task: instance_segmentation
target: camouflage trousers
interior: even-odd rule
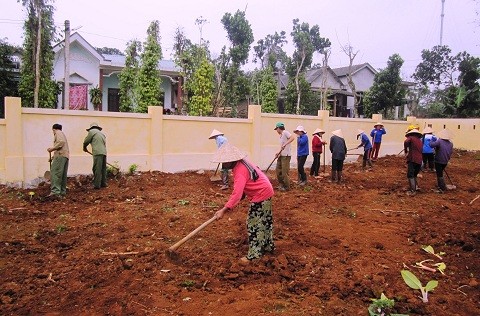
[[[273,219],[271,198],[264,201],[250,204],[250,208],[246,222],[249,242],[249,248],[247,256],[248,260],[259,258],[267,252],[273,252],[275,248],[273,238]]]

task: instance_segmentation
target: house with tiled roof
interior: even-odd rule
[[[57,108],[64,108],[68,102],[70,109],[92,110],[96,109],[89,99],[89,91],[97,86],[102,92],[102,103],[97,110],[119,112],[119,74],[125,66],[125,56],[121,55],[117,55],[101,54],[77,32],[70,35],[69,53],[69,99],[66,103],[63,91],[59,96]],[[179,103],[181,103],[181,79],[180,70],[172,60],[160,60],[158,64],[158,69],[162,78],[163,106],[165,110],[174,111]],[[65,43],[63,41],[52,47],[55,53],[54,64],[54,79],[59,82],[64,84],[65,80]]]

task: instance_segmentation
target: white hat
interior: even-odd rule
[[[305,133],[306,133],[306,132],[303,126],[300,125],[298,126],[297,127],[294,131],[295,132],[299,131]]]
[[[448,140],[450,140],[452,137],[451,133],[446,129],[444,129],[440,131],[436,136],[441,139]]]
[[[332,131],[332,134],[341,138],[344,138],[342,133],[341,129],[336,130]]]
[[[360,134],[364,133],[364,130],[358,129],[357,131],[357,135],[361,135]]]
[[[426,127],[425,129],[424,127],[423,134],[425,134],[433,133],[435,131],[430,127]]]
[[[248,155],[247,154],[241,151],[241,150],[234,146],[229,143],[225,143],[216,151],[212,159],[212,162],[217,163],[221,163],[237,161],[242,159],[246,157]]]
[[[311,134],[313,135],[323,133],[325,133],[325,131],[319,128],[318,128]]]
[[[378,122],[374,125],[374,127],[379,126],[384,126],[382,123]]]
[[[406,135],[415,134],[419,134],[421,135],[420,131],[417,129],[413,129],[411,130],[406,133]]]
[[[220,135],[224,135],[225,134],[221,132],[215,129],[214,129],[210,135],[209,138],[210,139],[216,138],[215,137]]]

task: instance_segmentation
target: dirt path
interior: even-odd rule
[[[344,185],[331,184],[325,179],[310,179],[308,185],[286,193],[276,192],[274,199],[274,231],[277,249],[275,255],[267,256],[247,266],[239,265],[238,260],[247,251],[245,221],[247,205],[246,201],[220,221],[212,224],[177,250],[178,261],[171,261],[164,251],[209,218],[227,200],[229,192],[219,191],[217,184],[209,182],[209,174],[188,173],[168,174],[156,172],[122,176],[109,182],[109,187],[100,191],[91,189],[87,177],[70,178],[66,200],[46,202],[39,197],[49,194],[47,184],[35,190],[22,190],[0,187],[0,220],[1,224],[0,253],[0,315],[263,315],[365,315],[372,298],[378,298],[382,292],[395,300],[395,312],[413,315],[480,315],[479,261],[480,229],[479,222],[480,198],[470,204],[480,193],[480,154],[457,151],[447,169],[458,190],[435,194],[435,174],[425,173],[420,180],[421,191],[414,197],[407,196],[404,159],[392,155],[379,159],[372,172],[360,172],[357,164],[346,165]],[[439,285],[429,296],[429,303],[422,303],[416,290],[407,287],[400,274],[405,264],[425,284],[430,280],[439,280]],[[411,267],[426,258],[446,264],[445,275]],[[436,252],[446,252],[442,261],[420,249],[430,244]],[[296,179],[296,171],[291,170],[291,179]]]

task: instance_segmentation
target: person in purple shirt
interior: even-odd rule
[[[442,192],[447,190],[444,178],[443,177],[443,173],[451,157],[453,150],[453,143],[450,141],[451,137],[449,130],[444,129],[437,134],[438,140],[429,143],[431,147],[435,149],[435,167],[437,179],[437,184],[439,188]]]
[[[298,175],[299,185],[302,186],[306,185],[307,181],[307,177],[304,168],[305,163],[307,158],[309,154],[309,142],[308,137],[305,130],[303,126],[297,126],[294,132],[297,136],[297,163]]]
[[[370,135],[372,138],[373,147],[372,145],[371,157],[372,161],[376,161],[378,157],[379,152],[382,140],[382,136],[387,133],[386,132],[382,123],[376,123],[373,130],[371,131]]]
[[[364,153],[363,158],[362,169],[365,170],[367,163],[371,169],[372,165],[370,158],[372,147],[372,145],[368,137],[365,133],[364,131],[359,129],[357,135],[357,139],[361,138],[360,139],[361,142],[356,148],[364,147]]]

